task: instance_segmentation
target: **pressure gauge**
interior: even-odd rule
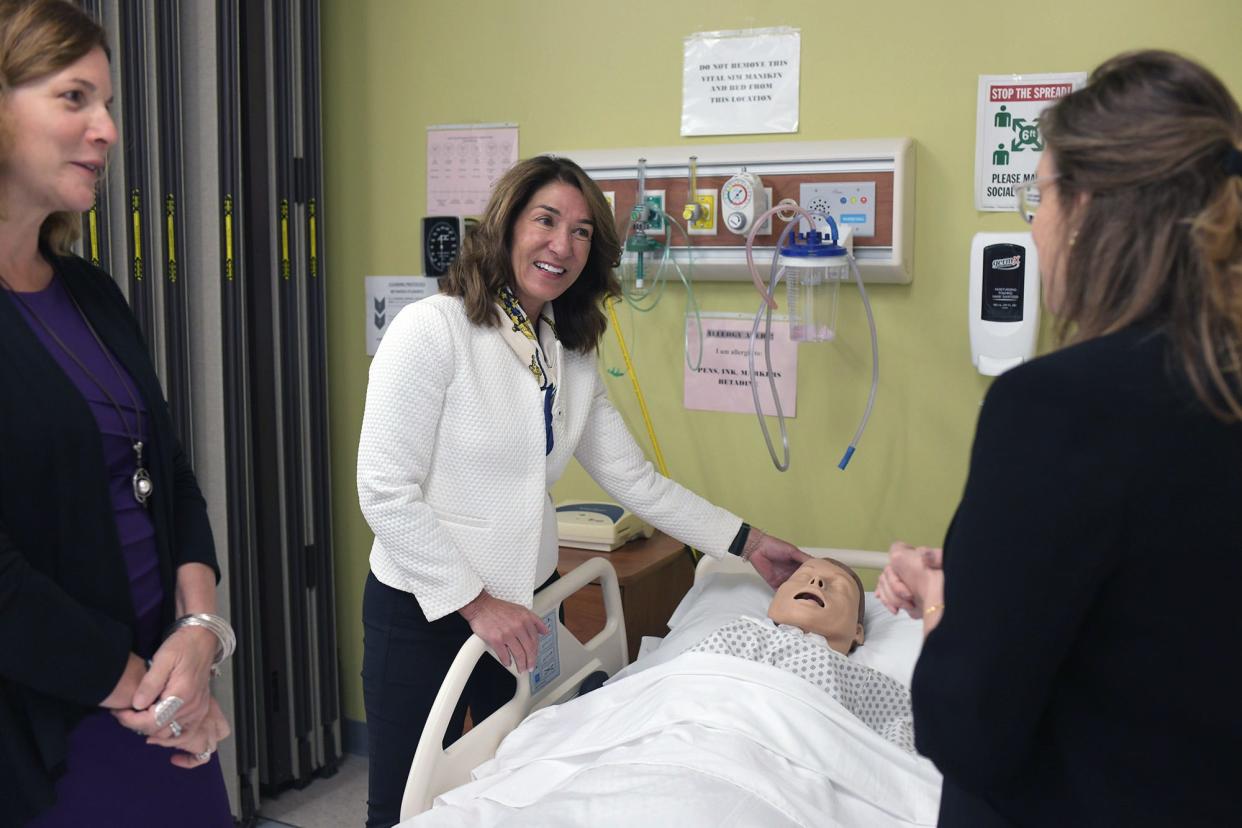
[[[752,186],[747,182],[739,180],[733,180],[724,187],[724,201],[728,206],[740,209],[745,207],[751,199],[752,195]]]
[[[721,212],[725,226],[734,233],[741,235],[749,231],[757,217],[767,210],[766,194],[759,176],[744,170],[726,181],[721,190]]]
[[[465,229],[465,221],[459,216],[430,216],[423,218],[423,251],[424,275],[437,277],[447,274],[449,267],[459,252]]]

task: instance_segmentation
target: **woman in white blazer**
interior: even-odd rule
[[[480,224],[467,237],[442,294],[405,307],[392,322],[372,363],[358,457],[359,504],[375,535],[364,599],[364,688],[370,759],[368,827],[395,824],[406,778],[429,709],[454,656],[473,631],[503,660],[526,672],[532,665],[545,624],[529,610],[536,588],[554,579],[558,552],[555,512],[548,491],[573,456],[612,497],[666,533],[711,555],[743,554],[775,588],[807,557],[792,545],[762,533],[656,472],[610,403],[596,369],[595,349],[607,326],[602,301],[620,293],[614,273],[621,249],[610,208],[596,184],[571,160],[542,156],[520,162],[498,181]],[[488,658],[472,676],[465,695],[476,721],[488,715],[513,694],[512,677]],[[450,743],[461,734],[464,704],[445,738]]]

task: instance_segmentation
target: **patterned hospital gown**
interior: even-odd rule
[[[792,626],[776,625],[770,621],[743,616],[711,634],[689,651],[730,655],[755,662],[770,664],[800,677],[824,691],[882,737],[907,752],[914,753],[911,698],[907,687],[880,671],[851,661],[844,655],[828,647],[824,638]]]

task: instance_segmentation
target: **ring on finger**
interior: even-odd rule
[[[169,724],[173,719],[176,714],[185,703],[181,698],[174,695],[170,695],[160,700],[155,706],[154,711],[156,724],[161,728]]]
[[[209,760],[214,751],[214,748],[210,748],[204,752],[193,754],[196,759],[204,762]]]
[[[182,726],[174,719],[169,722],[168,726],[171,732],[173,738],[180,738],[183,732]]]

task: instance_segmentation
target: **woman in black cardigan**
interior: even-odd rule
[[[1038,246],[1045,305],[1058,317],[1069,346],[1005,373],[989,389],[978,424],[966,487],[940,555],[897,544],[876,592],[887,603],[922,615],[927,637],[912,683],[916,745],[944,774],[940,825],[1218,826],[1238,823],[1236,793],[1242,738],[1241,614],[1232,601],[1242,588],[1242,114],[1224,84],[1202,67],[1167,52],[1141,52],[1116,57],[1095,70],[1087,85],[1051,106],[1039,119],[1046,146],[1035,179],[1020,188],[1019,204]]]
[[[74,5],[62,0],[0,0],[0,642],[0,826],[232,825],[215,748],[230,730],[209,692],[211,670],[234,646],[230,628],[215,612],[216,559],[204,502],[178,442],[140,332],[115,284],[105,273],[66,253],[81,212],[92,205],[96,183],[117,133],[108,111],[112,91],[103,31]]]

